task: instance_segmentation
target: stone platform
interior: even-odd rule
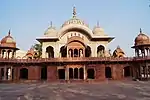
[[[6,84],[0,84],[0,100],[150,100],[150,82],[146,81],[145,82],[141,81],[104,81],[106,82],[96,83],[69,83],[37,83],[35,84],[31,83],[27,84],[23,83],[19,84],[14,83]]]

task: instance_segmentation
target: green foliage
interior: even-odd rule
[[[42,52],[42,45],[40,44],[34,44],[32,47],[36,50],[37,54],[36,55],[35,54],[36,58],[41,58]]]

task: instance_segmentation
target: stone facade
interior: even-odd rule
[[[42,58],[35,58],[38,53],[32,48],[21,58],[16,58],[16,52],[19,48],[16,48],[16,43],[10,35],[10,30],[8,36],[3,38],[0,47],[0,82],[40,82],[38,81],[59,82],[96,82],[108,80],[121,80],[126,78],[133,79],[150,79],[150,63],[149,65],[150,60],[149,56],[150,54],[149,49],[150,51],[150,41],[149,37],[145,35],[140,30],[140,34],[135,38],[135,45],[131,48],[135,48],[136,56],[131,58],[125,57],[124,51],[118,46],[114,51],[112,55],[109,49],[108,51],[107,45],[115,38],[105,34],[104,30],[101,27],[100,28],[98,22],[96,27],[92,31],[89,27],[88,24],[83,21],[76,16],[75,8],[74,7],[73,17],[64,23],[60,29],[58,30],[52,25],[48,28],[42,37],[36,39],[41,43],[42,47]]]

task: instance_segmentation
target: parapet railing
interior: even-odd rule
[[[104,57],[103,58],[97,57],[73,57],[67,58],[69,57],[54,58],[46,58],[30,59],[10,59],[0,58],[0,62],[3,63],[3,62],[22,63],[35,63],[50,62],[88,62],[86,61],[93,62],[91,61],[95,62],[99,62],[99,61],[103,62],[105,61],[109,62],[113,61],[111,62],[115,61],[120,62],[118,61],[122,62],[120,61],[126,62],[133,61],[146,60],[150,60],[150,56],[148,57],[126,57],[120,58]]]

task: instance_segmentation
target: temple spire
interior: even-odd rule
[[[75,18],[77,13],[76,14],[76,9],[77,8],[73,7],[73,18]]]

